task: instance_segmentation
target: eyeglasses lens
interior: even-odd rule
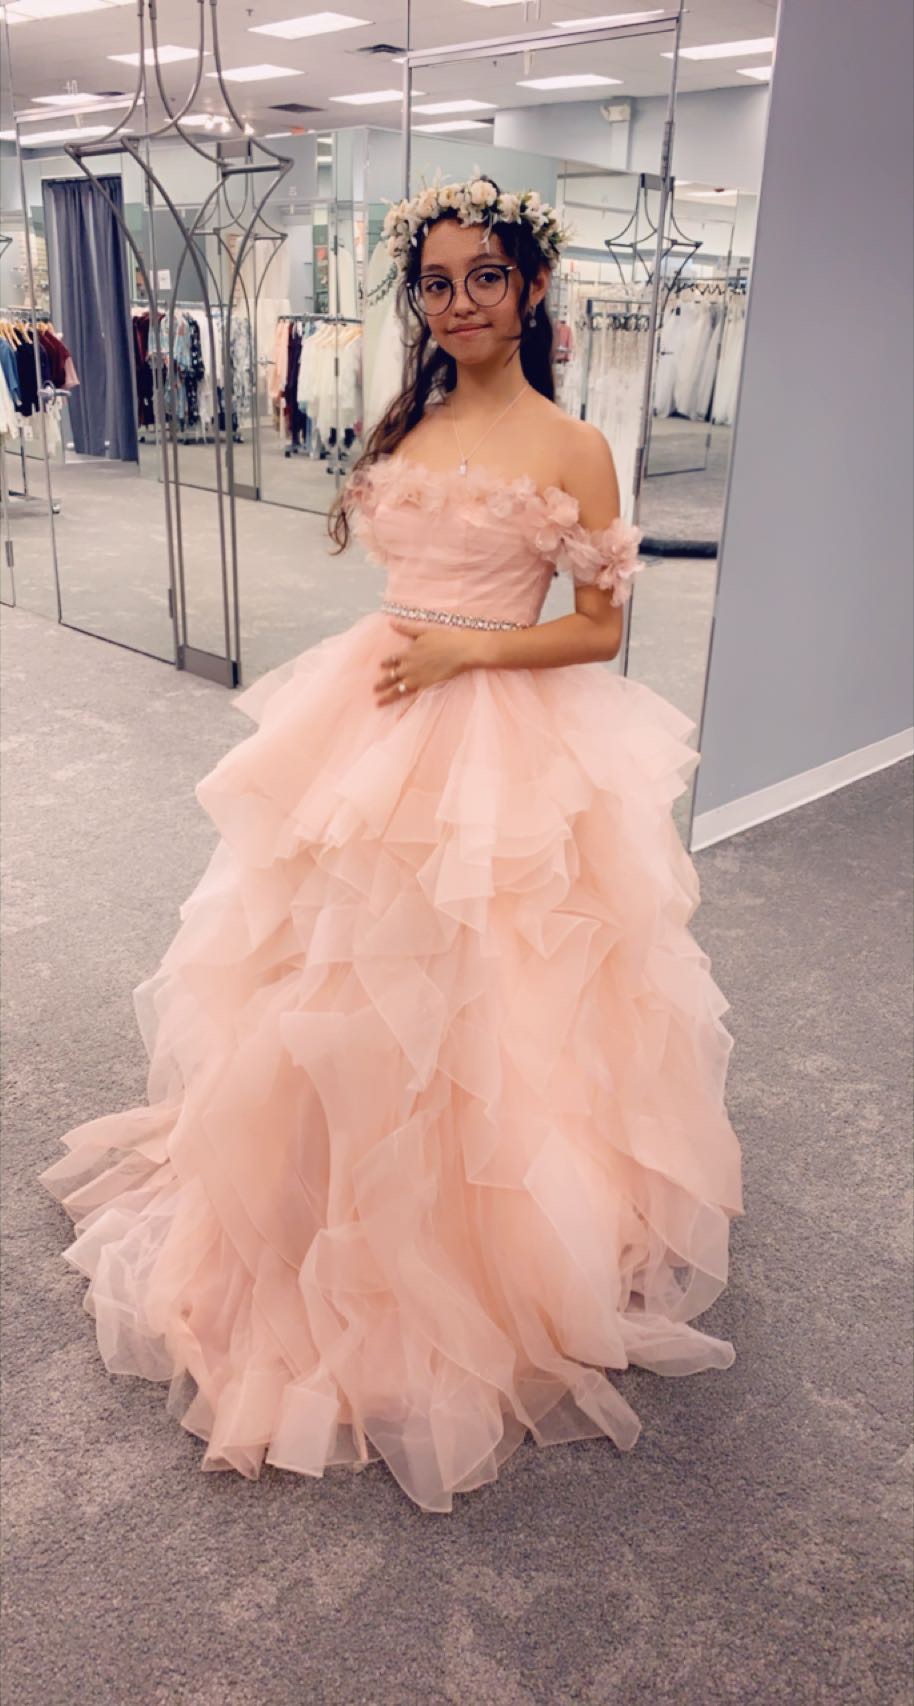
[[[508,270],[500,267],[488,266],[477,268],[467,274],[464,282],[467,294],[473,302],[480,306],[488,307],[497,305],[506,296],[508,281]],[[434,316],[447,310],[453,301],[454,287],[451,281],[445,277],[427,274],[420,276],[415,291],[416,298],[423,311],[428,315]]]

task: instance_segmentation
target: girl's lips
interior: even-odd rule
[[[454,336],[459,335],[468,335],[488,328],[484,325],[472,326],[455,328],[450,335]]]

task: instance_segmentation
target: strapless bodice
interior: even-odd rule
[[[371,559],[387,570],[385,601],[494,621],[528,625],[537,622],[553,573],[565,570],[578,582],[594,582],[612,590],[614,603],[624,603],[639,565],[636,553],[641,532],[618,518],[605,530],[583,528],[577,498],[555,485],[540,491],[530,476],[508,479],[481,465],[462,475],[456,470],[436,471],[396,453],[384,455],[352,477],[347,493],[353,529]]]

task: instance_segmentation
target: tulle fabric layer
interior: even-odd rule
[[[208,1445],[201,1466],[257,1477],[264,1462],[309,1476],[383,1459],[408,1496],[426,1511],[450,1511],[454,1495],[490,1481],[528,1433],[541,1445],[603,1435],[630,1450],[642,1423],[606,1373],[634,1364],[671,1376],[731,1365],[733,1346],[690,1325],[727,1283],[729,1221],[742,1211],[739,1149],[723,1105],[730,1037],[720,1019],[728,1006],[687,926],[700,890],[669,813],[698,757],[686,741],[693,723],[649,689],[590,664],[557,670],[472,671],[403,702],[378,707],[372,691],[392,630],[376,613],[261,678],[234,702],[259,726],[197,784],[196,796],[221,836],[157,971],[133,993],[149,1061],[147,1105],[87,1121],[62,1137],[66,1153],[39,1175],[77,1227],[64,1258],[90,1280],[84,1299],[108,1370],[169,1383],[168,1411]]]

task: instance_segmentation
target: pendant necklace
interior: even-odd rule
[[[452,413],[451,418],[459,453],[461,458],[458,469],[458,473],[463,476],[467,475],[469,458],[473,455],[485,438],[503,418],[525,392],[527,388],[526,385],[500,413],[477,441],[469,452],[464,454],[457,429],[456,422]]]

